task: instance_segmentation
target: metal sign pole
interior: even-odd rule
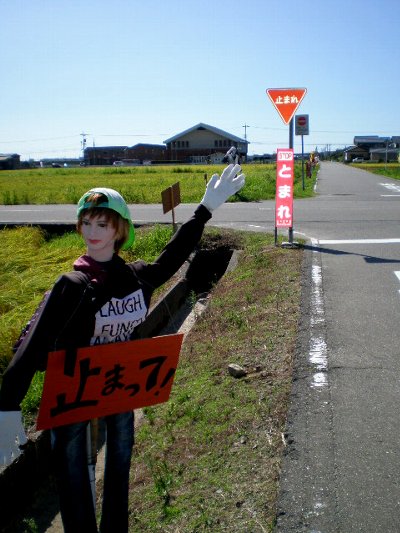
[[[289,148],[293,150],[294,144],[294,123],[293,116],[289,124]],[[288,235],[289,245],[293,245],[293,226],[290,226],[288,230]],[[294,175],[293,177],[293,186],[294,184]]]
[[[305,189],[304,170],[304,137],[305,136],[301,135],[302,153],[302,186],[303,192]]]
[[[292,117],[289,124],[289,148],[292,149],[294,148],[294,121],[293,117]],[[292,226],[288,228],[288,235],[289,245],[291,246],[293,243],[293,226]],[[294,184],[294,173],[293,175],[293,186]]]
[[[294,130],[294,126],[293,117],[290,121],[289,126],[289,148],[291,149],[293,148],[294,140],[294,136],[293,134]]]

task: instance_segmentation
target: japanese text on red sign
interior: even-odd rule
[[[299,101],[296,95],[288,95],[282,96],[280,95],[276,97],[274,101],[276,105],[287,104],[297,104]]]
[[[277,168],[276,191],[275,214],[275,227],[289,228],[293,227],[293,188],[294,166],[294,156],[293,149],[277,149]]]
[[[271,88],[266,91],[268,96],[281,117],[285,124],[289,124],[306,93],[306,88]]]
[[[123,342],[78,349],[74,371],[72,376],[65,374],[65,359],[67,355],[65,351],[54,352],[49,355],[42,400],[37,425],[37,429],[45,429],[126,411],[167,401],[170,393],[178,361],[183,335],[178,334],[135,341]]]

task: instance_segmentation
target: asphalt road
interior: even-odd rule
[[[397,334],[400,315],[400,283],[396,273],[400,270],[400,183],[359,170],[336,164],[323,164],[318,181],[318,199],[297,203],[296,216],[300,230],[314,239],[314,249],[308,254],[304,287],[302,320],[300,329],[292,405],[289,417],[288,444],[282,476],[282,486],[277,532],[364,533],[398,533],[400,529],[400,455],[399,451],[400,421],[398,414],[400,361]]]
[[[304,271],[303,309],[299,333],[292,403],[290,411],[277,528],[277,532],[316,533],[400,533],[400,420],[397,407],[400,397],[399,367],[400,363],[397,333],[400,314],[400,182],[334,163],[322,163],[318,181],[316,198],[294,201],[295,237],[307,237],[309,244]],[[226,204],[216,211],[211,222],[218,226],[273,232],[274,202],[260,202],[255,204]],[[75,223],[75,206],[0,206],[0,224],[31,223]],[[130,207],[134,222],[171,222],[171,214],[163,215],[160,205]],[[176,222],[184,221],[193,211],[194,205],[181,205],[176,210]]]

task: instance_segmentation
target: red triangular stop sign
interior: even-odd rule
[[[307,89],[303,88],[283,88],[279,89],[267,89],[266,91],[268,95],[275,107],[285,124],[289,124],[306,93]]]

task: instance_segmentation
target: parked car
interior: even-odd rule
[[[139,159],[124,159],[120,161],[115,161],[113,164],[113,166],[139,166],[141,162],[140,161]]]
[[[355,158],[352,161],[352,163],[360,163],[364,162],[364,159],[359,157]]]

